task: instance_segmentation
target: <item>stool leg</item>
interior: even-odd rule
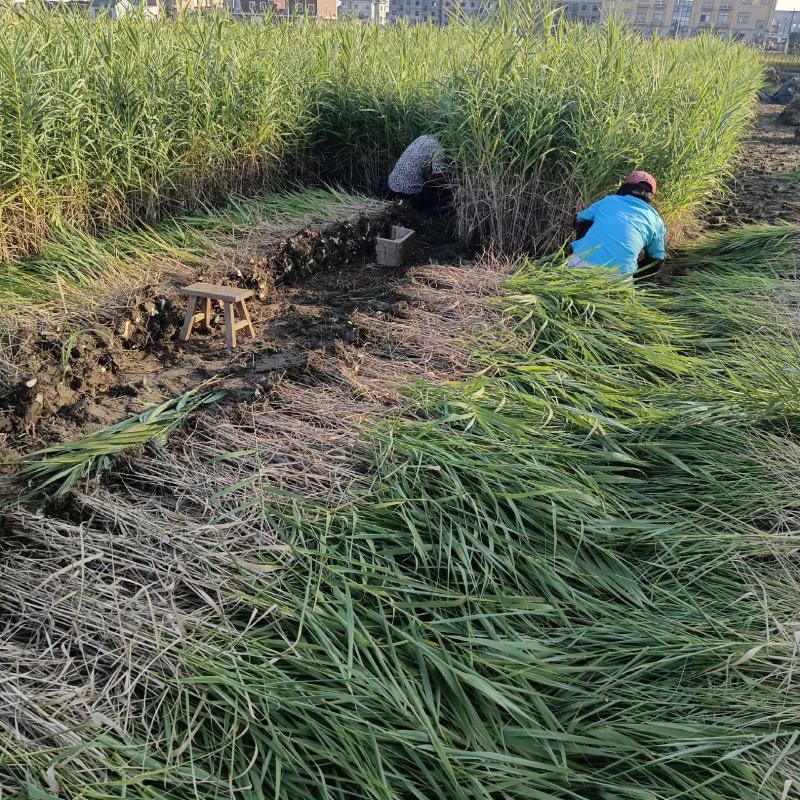
[[[204,303],[204,312],[205,318],[204,320],[206,329],[210,331],[211,319],[211,298],[205,298]]]
[[[247,323],[246,328],[251,338],[255,338],[254,330],[246,304],[244,300],[239,300],[237,303],[239,314]]]
[[[227,301],[223,301],[224,310],[226,345],[228,349],[233,349],[236,345],[236,331],[234,330],[233,321],[234,316],[232,303]]]
[[[186,342],[190,338],[193,326],[196,307],[198,298],[194,295],[190,295],[188,302],[186,315],[182,331],[181,329],[180,339]]]

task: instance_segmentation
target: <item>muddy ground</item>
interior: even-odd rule
[[[778,117],[785,107],[777,105],[760,104],[755,126],[744,142],[734,168],[734,178],[729,193],[704,220],[704,228],[724,230],[747,224],[774,224],[782,221],[795,223],[800,221],[800,175],[787,179],[785,175],[800,170],[800,138],[795,137],[795,127],[779,124]]]
[[[5,376],[0,375],[0,457],[8,463],[16,455],[46,444],[77,438],[142,410],[148,404],[172,397],[215,377],[234,399],[260,397],[281,377],[300,373],[313,355],[332,353],[339,342],[358,346],[365,336],[356,318],[388,319],[404,315],[408,302],[402,289],[406,272],[428,263],[457,263],[462,254],[450,239],[444,219],[418,216],[412,209],[374,202],[369,208],[356,210],[344,220],[273,233],[246,245],[211,268],[171,276],[156,284],[137,287],[101,303],[104,310],[87,319],[76,311],[73,318],[57,313],[52,324],[40,318],[16,331]],[[257,334],[253,340],[240,330],[237,348],[231,353],[225,347],[220,308],[209,329],[197,324],[189,342],[177,339],[187,302],[178,287],[196,279],[241,286],[254,290],[248,306]],[[374,262],[375,235],[387,235],[388,225],[400,221],[418,231],[414,257],[402,268],[381,267]]]

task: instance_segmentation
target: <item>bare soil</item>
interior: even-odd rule
[[[735,170],[734,179],[729,193],[714,211],[705,217],[703,228],[725,230],[747,224],[774,224],[780,222],[797,222],[800,217],[800,178],[784,179],[785,174],[800,170],[800,140],[795,135],[794,127],[780,124],[778,118],[785,106],[764,104],[758,107],[758,115],[751,133],[744,141]]]
[[[363,314],[384,320],[403,315],[409,303],[402,290],[406,271],[430,262],[457,263],[461,254],[450,238],[440,217],[423,217],[392,204],[375,204],[370,208],[337,222],[306,227],[292,232],[278,231],[252,242],[207,270],[170,276],[159,283],[136,287],[123,296],[108,297],[91,319],[55,313],[52,325],[40,319],[15,331],[10,346],[12,379],[0,382],[0,450],[7,458],[42,445],[77,438],[142,410],[146,405],[178,394],[215,377],[233,398],[257,397],[282,376],[302,372],[313,355],[332,353],[339,342],[359,346],[365,336],[355,317]],[[220,314],[212,320],[211,331],[197,325],[188,343],[177,339],[187,302],[179,286],[194,279],[248,287],[255,292],[247,304],[257,332],[255,339],[239,334],[237,348],[229,353],[225,347]],[[398,220],[417,229],[417,244],[413,259],[401,269],[382,267],[374,262],[374,239]]]

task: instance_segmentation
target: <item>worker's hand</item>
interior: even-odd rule
[[[647,258],[640,260],[639,267],[636,272],[637,279],[646,278],[655,278],[663,273],[665,266],[665,260],[660,260],[652,261]]]

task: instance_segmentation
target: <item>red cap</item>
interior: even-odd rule
[[[628,176],[624,182],[624,184],[631,184],[646,183],[650,185],[653,194],[655,195],[657,191],[657,183],[654,177],[648,173],[643,171],[634,171]]]

